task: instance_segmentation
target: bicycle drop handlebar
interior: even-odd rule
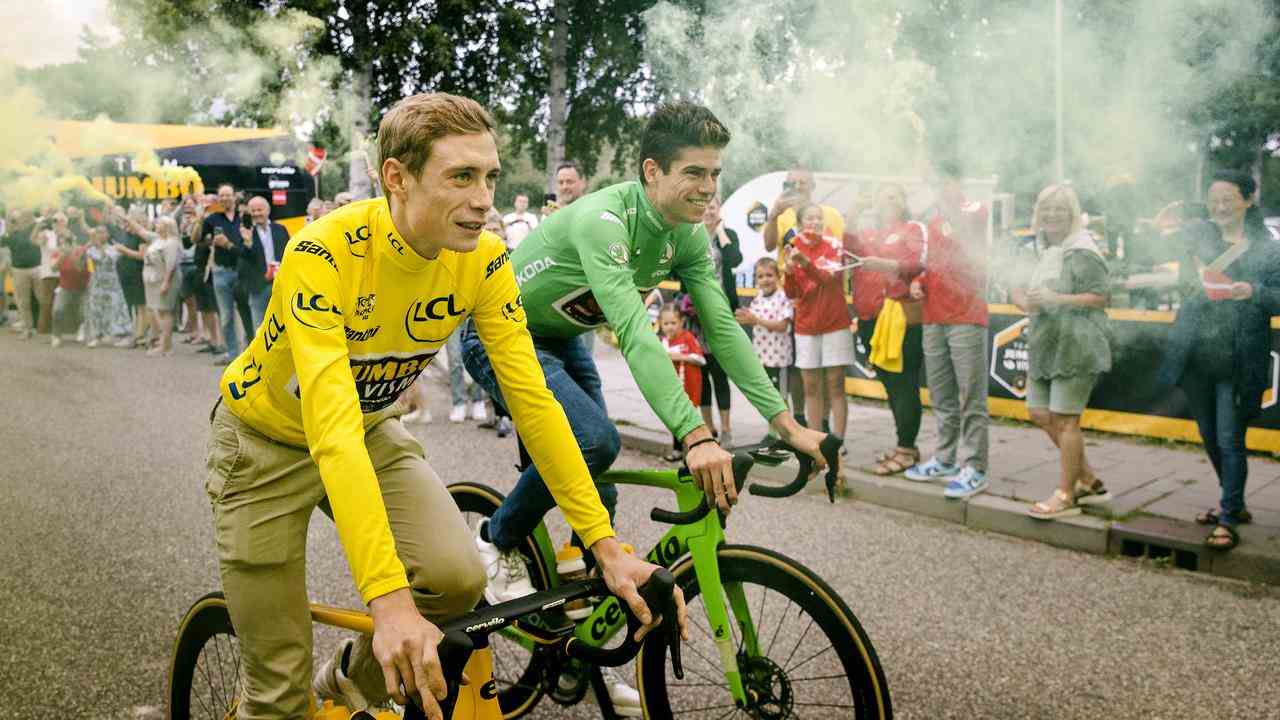
[[[807,483],[813,471],[814,461],[810,456],[781,441],[767,445],[748,446],[736,450],[733,459],[733,473],[736,490],[740,493],[755,462],[775,466],[786,460],[788,455],[796,457],[799,466],[796,477],[789,483],[779,486],[752,483],[748,489],[751,494],[774,498],[787,497],[798,493]],[[829,500],[834,504],[838,473],[839,452],[843,440],[828,433],[820,443],[820,450],[827,464],[825,482]],[[672,511],[654,507],[649,515],[653,521],[670,524],[690,524],[700,521],[710,512],[711,506],[705,495],[697,507],[687,511]],[[681,473],[688,474],[687,468],[682,468]]]
[[[457,700],[463,671],[469,658],[484,637],[503,628],[526,615],[560,606],[569,600],[611,594],[602,578],[591,578],[508,602],[474,611],[440,626],[444,637],[436,648],[448,690],[448,697],[441,704],[448,718]],[[631,661],[644,643],[665,643],[670,653],[673,672],[678,679],[684,678],[680,644],[680,632],[674,595],[675,579],[668,569],[660,568],[637,590],[654,617],[661,617],[661,623],[641,642],[635,641],[635,634],[643,625],[623,600],[618,600],[627,618],[626,637],[620,645],[610,648],[593,647],[572,635],[560,640],[560,647],[567,656],[600,666],[615,667]],[[406,706],[405,719],[412,720],[425,717],[415,698]]]

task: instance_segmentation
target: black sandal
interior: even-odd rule
[[[1204,542],[1205,546],[1211,549],[1224,551],[1232,549],[1239,544],[1239,535],[1235,529],[1226,525],[1217,525],[1211,533],[1206,538]],[[1225,531],[1225,535],[1218,531]]]
[[[1209,509],[1202,513],[1198,514],[1195,518],[1196,524],[1207,525],[1215,525],[1219,524],[1220,517],[1216,509]],[[1253,518],[1250,510],[1244,509],[1238,514],[1238,524],[1250,524]]]

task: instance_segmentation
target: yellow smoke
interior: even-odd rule
[[[90,184],[87,178],[75,171],[71,161],[56,149],[53,140],[53,125],[43,114],[43,103],[37,94],[19,81],[15,67],[11,63],[0,61],[0,96],[7,98],[0,106],[0,194],[8,206],[27,209],[62,205],[71,195],[92,201],[109,202],[108,198]]]

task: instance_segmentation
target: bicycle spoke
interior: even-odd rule
[[[690,667],[686,666],[685,671],[694,675],[715,685],[723,687],[727,686],[727,682],[719,681],[713,678],[707,676]],[[710,666],[714,668],[719,668],[718,664],[709,662],[703,655],[694,650],[695,654],[702,658]],[[689,645],[685,645],[685,648],[693,649]]]
[[[784,669],[789,668],[790,663],[801,643],[807,635],[809,631],[813,626],[814,622],[813,618],[811,616],[809,624],[802,633],[796,644],[787,658],[782,664]]]
[[[760,628],[765,627],[764,623],[765,615],[764,613],[768,594],[767,588],[762,587],[760,609],[758,613],[758,619],[755,626],[756,629],[757,643],[760,631]]]
[[[828,680],[837,679],[845,680],[848,676],[844,674],[840,673],[838,674],[800,678],[792,677],[788,674],[788,681],[792,683]]]
[[[734,715],[736,715],[739,709],[735,706],[725,713],[719,716],[716,720],[723,720]]]
[[[203,655],[197,659],[195,667],[205,679],[205,683],[209,690],[209,698],[210,702],[214,702],[212,687],[212,683],[204,666]],[[192,690],[194,697],[200,701],[201,706],[209,717],[214,717],[215,714],[204,701],[203,696],[195,693],[194,687]],[[193,672],[193,680],[195,680]]]
[[[779,633],[786,620],[787,613],[794,604],[788,600],[788,605],[784,608],[782,617],[768,647],[763,655],[767,657],[771,656],[773,647],[776,642]]]
[[[802,661],[798,664],[790,668],[785,668],[783,669],[793,671],[801,667],[821,655],[831,650],[834,650],[834,646],[828,644],[827,647]]]
[[[839,708],[856,709],[856,705],[850,704],[819,703],[813,702],[806,703],[804,702],[794,702],[793,705],[798,706],[814,707]]]
[[[222,643],[223,639],[221,635],[217,635],[214,639],[214,646],[217,657],[217,664],[220,687],[225,694],[227,685],[224,670],[225,662],[222,656]],[[222,693],[220,699],[224,702],[229,704],[229,699]]]

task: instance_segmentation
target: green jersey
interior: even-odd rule
[[[728,375],[766,420],[784,411],[785,404],[768,379],[747,336],[731,312],[708,252],[709,238],[702,224],[667,225],[650,202],[638,180],[618,184],[585,196],[550,216],[523,240],[511,256],[530,330],[535,337],[569,338],[607,324],[618,337],[620,349],[642,393],[661,421],[679,438],[704,422],[686,395],[664,347],[651,326],[641,297],[674,271],[696,308],[708,347]]]

